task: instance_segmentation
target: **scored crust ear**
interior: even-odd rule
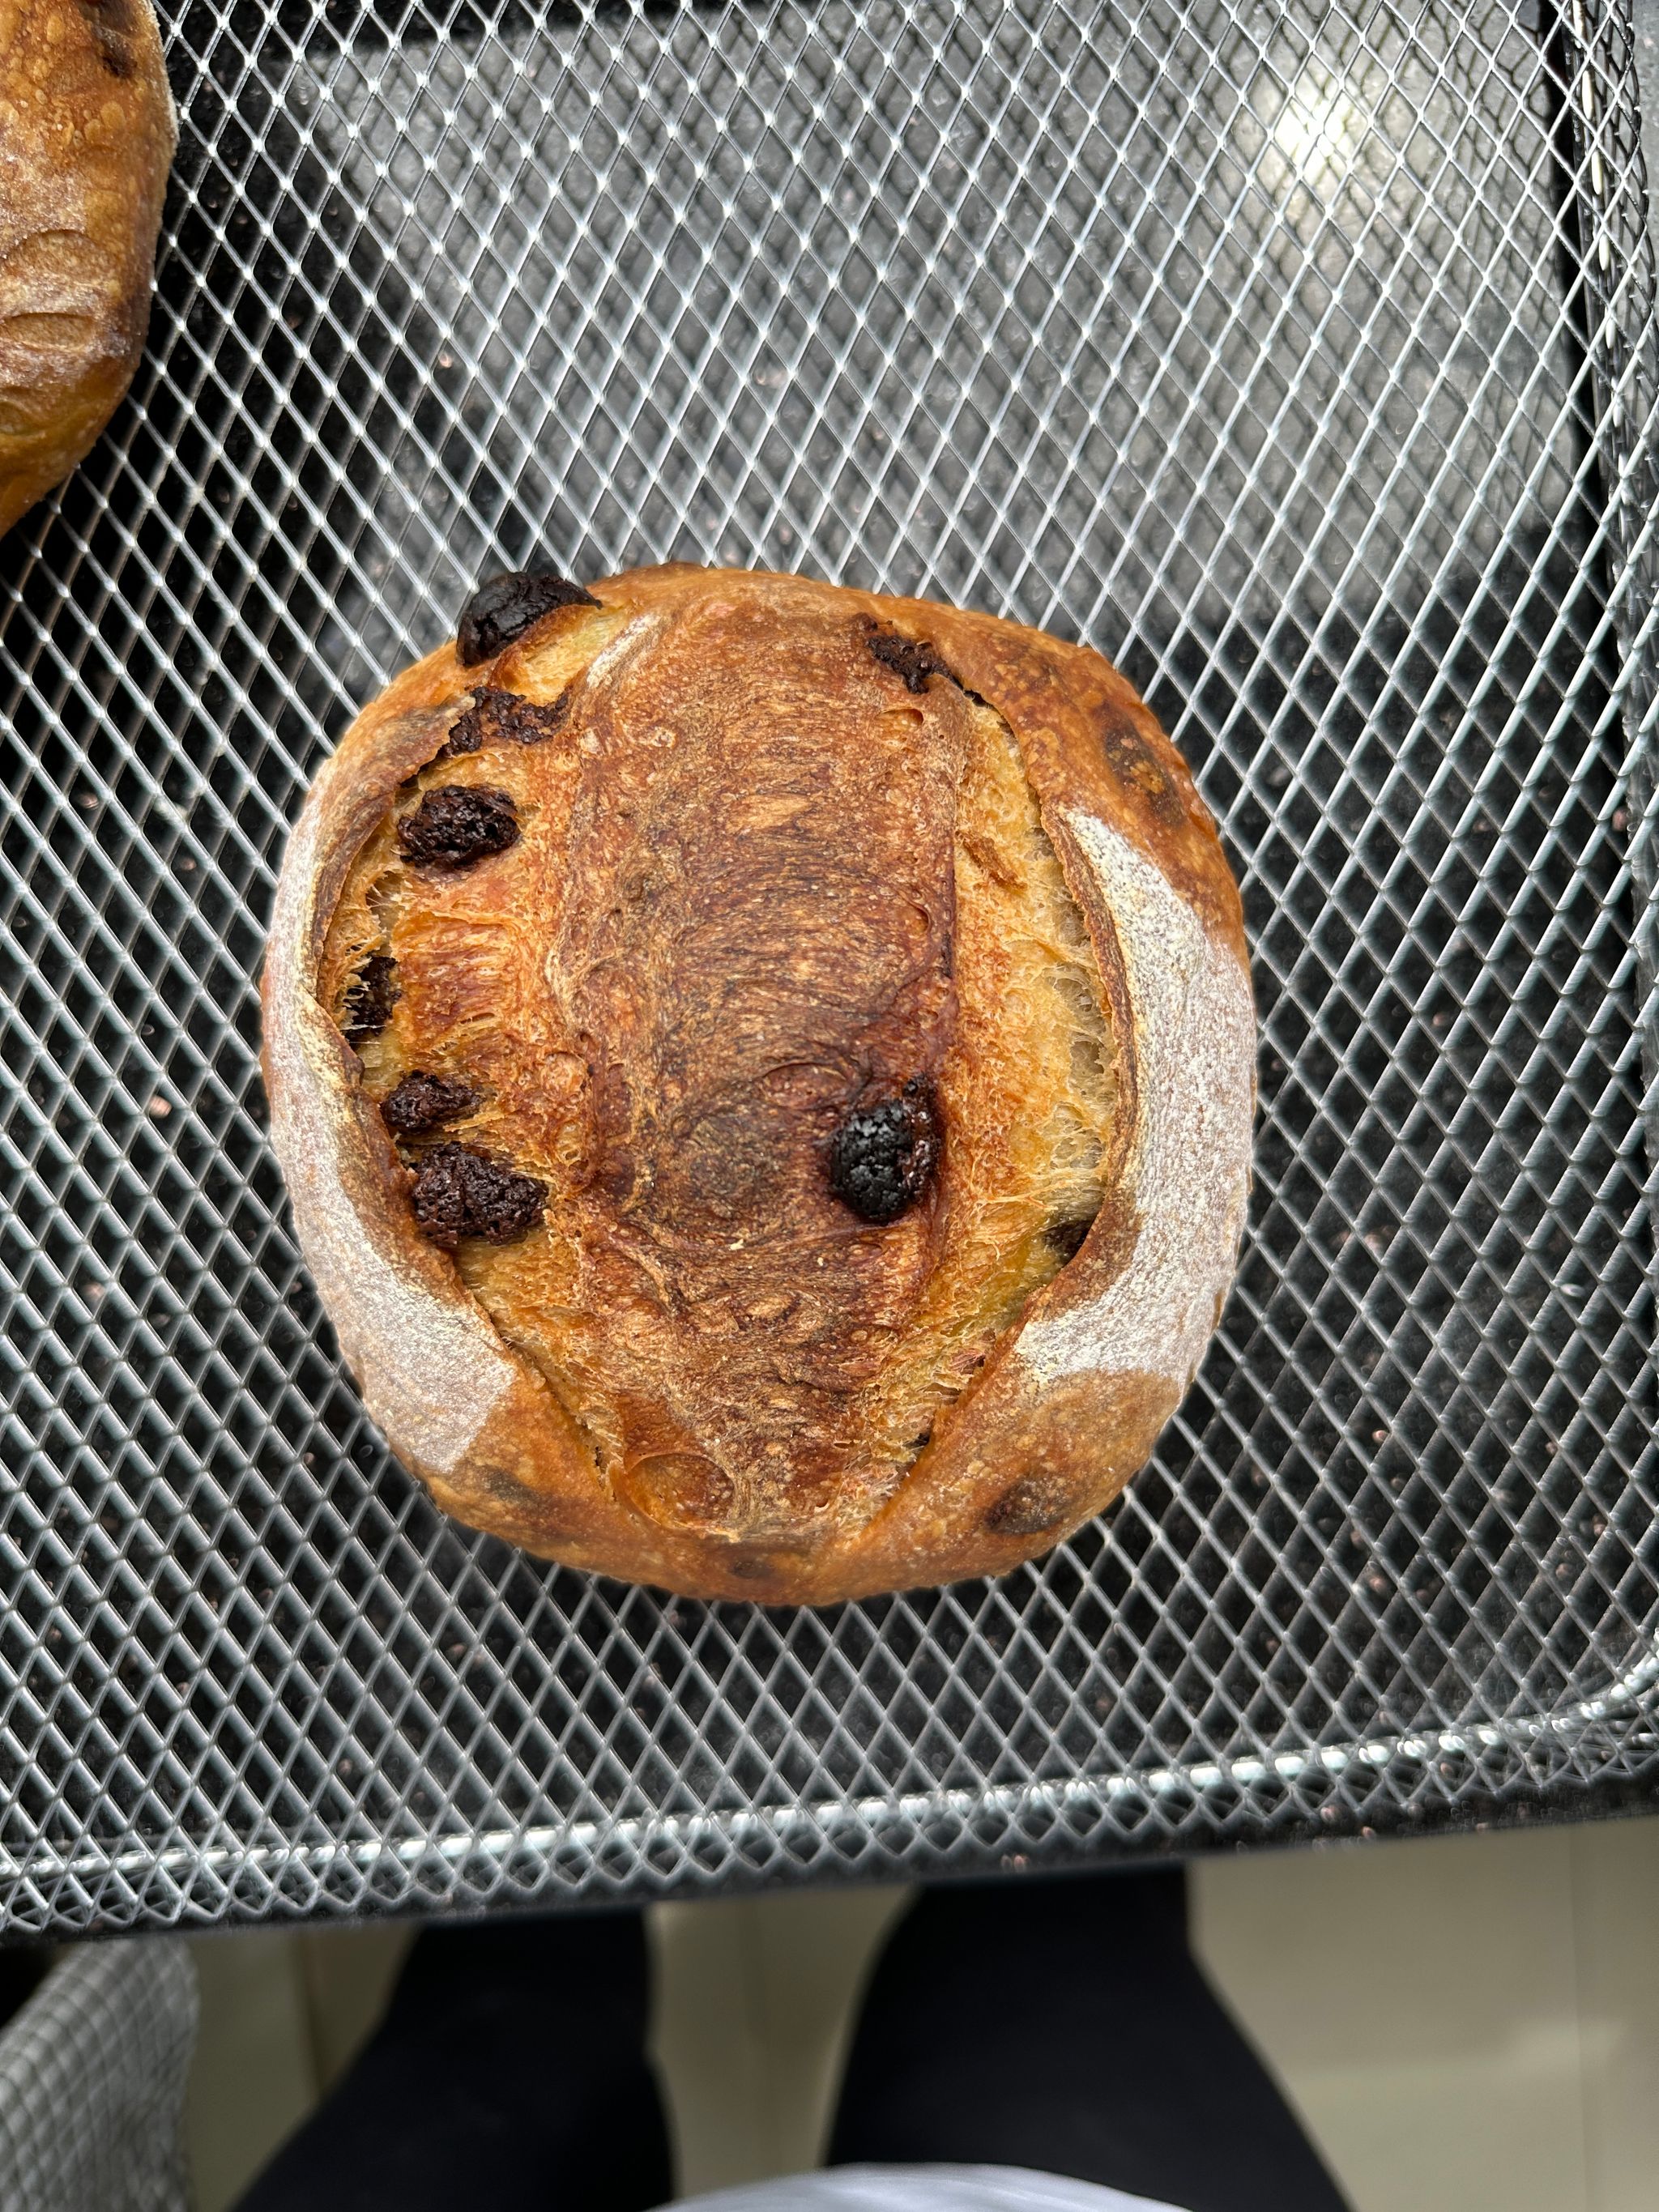
[[[534,627],[489,667],[463,667],[449,646],[405,673],[357,720],[314,787],[285,860],[264,976],[265,1057],[274,1146],[289,1178],[301,1242],[370,1412],[443,1509],[546,1556],[693,1595],[812,1603],[1009,1568],[1100,1510],[1144,1461],[1191,1378],[1230,1283],[1247,1197],[1254,1081],[1254,1019],[1239,901],[1213,829],[1180,758],[1131,690],[1101,656],[993,618],[787,578],[680,568],[634,572],[593,586],[605,614],[603,660],[627,656],[690,599],[710,593],[776,608],[839,606],[932,650],[948,676],[1000,715],[1015,740],[1048,836],[1093,945],[1117,1058],[1120,1104],[1106,1165],[1107,1202],[1074,1258],[1031,1298],[871,1522],[815,1545],[725,1542],[670,1529],[611,1496],[588,1442],[538,1370],[504,1340],[446,1256],[418,1234],[403,1194],[407,1182],[351,1051],[316,994],[323,941],[348,872],[403,781],[430,762],[475,684],[525,683],[549,632]]]

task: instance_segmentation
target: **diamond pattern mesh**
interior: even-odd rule
[[[131,400],[82,471],[0,548],[7,1414],[0,1509],[0,1876],[15,1925],[61,1927],[590,1894],[1134,1851],[1602,1799],[1659,1771],[1653,1255],[1641,1036],[1653,1011],[1647,721],[1653,720],[1654,281],[1624,0],[189,0],[167,27],[183,123],[149,350]],[[671,556],[793,568],[991,606],[1098,643],[1142,686],[1195,767],[1242,872],[1264,1027],[1256,1193],[1240,1282],[1202,1376],[1150,1468],[1105,1522],[1009,1579],[812,1613],[698,1606],[554,1571],[443,1522],[386,1455],[342,1374],[295,1249],[262,1129],[254,984],[276,863],[307,780],[358,702],[446,633],[477,574],[542,550],[580,574]]]

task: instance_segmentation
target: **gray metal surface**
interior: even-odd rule
[[[81,473],[0,548],[8,1376],[0,1536],[0,1888],[16,1926],[635,1894],[796,1875],[935,1870],[1626,1802],[1659,1775],[1653,1259],[1641,1035],[1652,1025],[1648,801],[1637,726],[1651,718],[1655,295],[1623,0],[1568,0],[1563,21],[1504,0],[1176,0],[458,7],[440,19],[393,0],[188,5],[167,27],[183,130],[149,352],[130,403]],[[1143,686],[1194,765],[1242,873],[1264,1028],[1256,1194],[1239,1285],[1193,1395],[1109,1522],[1012,1578],[814,1613],[697,1606],[556,1571],[442,1522],[367,1426],[298,1263],[262,1133],[253,982],[276,861],[307,777],[358,702],[445,633],[478,572],[541,549],[580,574],[671,555],[793,568],[991,606],[1099,643]]]
[[[0,2201],[9,2212],[192,2212],[181,2134],[185,2089],[199,2024],[198,1990],[188,1947],[176,1940],[81,1945],[61,1954],[29,1999],[0,2031]]]

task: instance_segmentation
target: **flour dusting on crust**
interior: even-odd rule
[[[268,959],[272,972],[266,1038],[270,1061],[271,1142],[285,1176],[301,1248],[349,1365],[362,1382],[370,1413],[397,1435],[400,1448],[441,1474],[454,1468],[514,1382],[516,1371],[486,1316],[466,1305],[443,1304],[379,1248],[374,1224],[361,1218],[341,1178],[338,1154],[349,1138],[341,1126],[337,1034],[313,996],[315,976],[311,954],[318,853],[330,763],[295,827],[275,902]]]
[[[1124,1176],[1140,1217],[1130,1262],[1104,1291],[1054,1316],[1032,1320],[1018,1337],[1017,1354],[1042,1385],[1087,1371],[1164,1376],[1184,1394],[1210,1337],[1233,1274],[1248,1197],[1254,1097],[1255,1016],[1249,980],[1232,951],[1214,940],[1161,872],[1119,833],[1093,817],[1068,808],[1063,817],[1088,860],[1118,935],[1133,1011],[1139,1101]]]

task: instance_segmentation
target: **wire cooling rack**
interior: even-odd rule
[[[0,548],[7,1413],[0,1526],[0,1891],[16,1929],[641,1894],[801,1876],[939,1871],[1631,1802],[1659,1775],[1659,1575],[1651,1201],[1642,1039],[1653,1025],[1651,782],[1655,289],[1624,0],[775,0],[661,6],[653,0],[215,0],[165,26],[182,128],[149,351],[131,400],[71,483]],[[358,702],[445,634],[478,574],[543,552],[580,574],[669,556],[783,567],[994,608],[1100,644],[1140,684],[1194,765],[1243,882],[1263,1025],[1256,1197],[1238,1285],[1200,1380],[1148,1469],[1106,1521],[1011,1578],[815,1613],[696,1605],[546,1567],[442,1522],[367,1425],[299,1263],[262,1129],[254,984],[277,856],[308,778]]]

